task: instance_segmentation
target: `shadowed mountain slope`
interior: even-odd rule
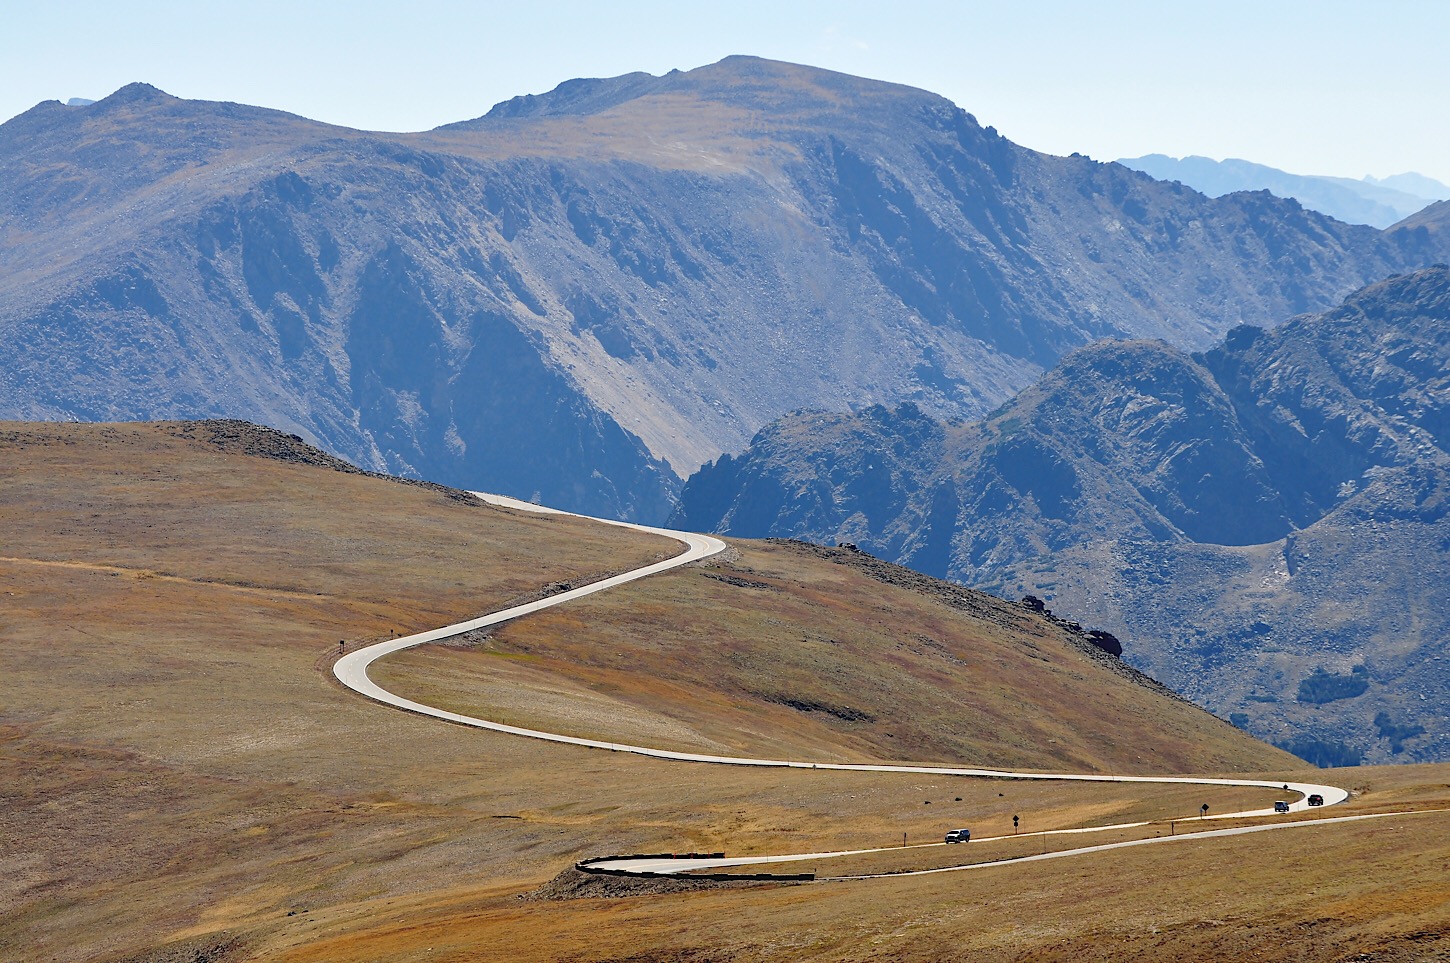
[[[739,457],[724,456],[688,482],[675,522],[701,530],[847,540],[919,569],[1006,594],[1033,592],[1126,637],[1128,658],[1190,697],[1272,739],[1319,739],[1322,758],[1450,758],[1445,698],[1450,682],[1444,649],[1450,620],[1450,269],[1435,268],[1365,288],[1332,312],[1297,318],[1272,331],[1241,326],[1209,352],[1191,356],[1160,342],[1106,342],[1082,349],[985,421],[962,425],[936,421],[914,406],[877,407],[853,416],[803,413],[768,426]]]
[[[0,415],[81,420],[227,415],[295,432],[364,466],[540,498],[565,507],[643,519],[664,517],[682,477],[785,412],[809,406],[841,410],[910,400],[937,417],[975,417],[1001,403],[1068,351],[1101,337],[1153,337],[1202,348],[1231,327],[1324,308],[1368,280],[1444,257],[1440,235],[1348,226],[1262,193],[1213,199],[1109,164],[1043,155],[1012,144],[942,98],[919,90],[788,64],[738,57],[687,72],[568,82],[549,94],[512,100],[475,120],[419,134],[365,134],[256,107],[180,100],[138,83],[82,109],[45,102],[0,129]]]

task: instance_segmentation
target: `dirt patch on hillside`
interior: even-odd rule
[[[223,934],[214,934],[171,944],[157,949],[112,960],[111,963],[222,963],[243,958],[246,954],[247,947],[240,939]]]

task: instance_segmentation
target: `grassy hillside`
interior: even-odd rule
[[[1445,959],[1450,952],[1450,888],[1444,880],[1450,853],[1450,818],[1419,816],[1221,840],[1211,844],[1173,844],[1068,860],[940,876],[524,905],[503,888],[463,888],[422,901],[366,908],[372,917],[338,916],[359,928],[339,938],[276,943],[277,959],[291,963],[344,959],[460,961],[470,959],[636,961],[763,961],[770,960],[1013,963],[1116,963],[1125,959],[1170,963],[1283,963],[1311,959],[1413,962]],[[1436,782],[1450,777],[1450,765],[1405,767]]]
[[[1154,927],[1203,941],[1265,924],[1317,941],[1358,935],[1430,949],[1443,937],[1447,820],[1433,816],[1351,832],[1298,831],[1241,863],[1234,847],[1202,846],[945,879],[560,902],[519,900],[580,857],[612,851],[717,848],[759,853],[930,841],[958,823],[1001,833],[1014,811],[1041,829],[1184,815],[1205,793],[1144,787],[1028,785],[880,774],[750,771],[659,762],[472,731],[376,706],[333,684],[327,671],[339,639],[362,641],[464,618],[555,583],[631,567],[676,550],[660,540],[565,519],[528,516],[471,503],[451,493],[338,470],[285,436],[226,425],[30,425],[0,424],[0,599],[0,957],[7,960],[556,959],[946,958],[953,952],[1044,953],[1089,933],[1123,946]],[[892,754],[952,757],[971,748],[1048,764],[1113,763],[1116,744],[1095,731],[1107,712],[1024,700],[1010,722],[1062,744],[1034,752],[998,728],[975,736],[931,689],[962,697],[964,718],[979,712],[963,675],[1001,687],[1018,638],[1043,696],[1099,681],[1120,708],[1201,722],[1205,748],[1193,748],[1190,728],[1130,727],[1131,745],[1189,764],[1284,766],[1286,758],[1177,703],[1154,704],[1150,689],[1107,672],[1056,630],[1010,608],[969,612],[822,555],[788,545],[747,545],[736,562],[681,573],[588,603],[565,641],[557,621],[512,624],[483,646],[410,655],[387,670],[439,687],[441,667],[518,666],[524,692],[542,691],[551,659],[559,691],[581,690],[607,671],[615,688],[594,687],[604,718],[655,737],[862,759]],[[1410,766],[1392,774],[1356,770],[1359,808],[1392,805],[1402,797],[1444,806],[1449,772]],[[745,692],[772,680],[819,702],[871,711],[869,725],[763,702]],[[811,662],[816,649],[783,644],[825,635],[877,664],[868,674],[854,654]],[[1334,898],[1321,907],[1277,875],[1288,867]],[[885,652],[888,629],[940,645]],[[582,619],[595,613],[616,621],[591,649]],[[677,642],[709,640],[740,648],[735,662]],[[1252,895],[1240,913],[1224,906],[1237,872]],[[1383,837],[1370,874],[1341,872]],[[864,685],[867,674],[896,680],[886,695]],[[1247,797],[1234,791],[1210,797],[1216,809]],[[749,618],[776,635],[752,641]],[[562,670],[570,656],[598,663]],[[606,653],[629,638],[634,652]]]
[[[490,637],[415,650],[384,662],[376,677],[395,691],[435,704],[537,728],[694,751],[757,755],[788,754],[820,761],[905,760],[1050,770],[1160,773],[1265,769],[1297,762],[1173,695],[1056,624],[999,599],[932,580],[851,550],[739,540],[732,562],[707,562],[503,627]]]

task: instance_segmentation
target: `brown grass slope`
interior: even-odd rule
[[[1276,841],[1272,848],[1186,847],[941,880],[543,903],[518,900],[576,859],[611,850],[805,851],[936,839],[946,827],[976,825],[984,835],[1008,832],[1011,813],[1042,829],[1163,817],[1194,810],[1200,792],[685,766],[480,733],[372,705],[334,685],[326,672],[339,638],[355,642],[457,620],[559,581],[579,581],[674,551],[659,539],[460,502],[448,493],[308,464],[313,452],[278,434],[231,425],[0,425],[0,959],[101,960],[1063,958],[1065,946],[1143,949],[1143,959],[1269,932],[1289,946],[1443,947],[1447,822],[1431,817]],[[544,661],[575,652],[600,664],[558,672],[552,684],[566,692],[591,692],[622,726],[683,742],[705,737],[728,744],[841,757],[948,756],[975,744],[1006,754],[1014,740],[973,736],[940,701],[922,703],[922,723],[855,677],[847,658],[819,662],[797,641],[813,632],[877,660],[872,675],[896,680],[900,699],[925,699],[934,682],[969,696],[969,686],[951,680],[1007,657],[1010,631],[1049,662],[1032,664],[1043,698],[1096,678],[1127,709],[1151,690],[1107,673],[1062,638],[1007,606],[998,613],[1015,630],[793,546],[749,545],[730,565],[680,573],[579,612],[580,639],[543,620],[535,638],[510,625],[493,643],[425,654],[406,668],[417,683],[437,686],[439,662],[520,666],[522,691],[538,691]],[[1443,806],[1450,772],[1417,767],[1356,773],[1357,807]],[[1123,726],[1123,740],[1185,765],[1285,758],[1228,732],[1216,747],[1190,754],[1187,734]],[[742,647],[740,665],[677,646],[702,624],[732,647],[748,634],[735,623],[779,634],[780,649]],[[624,620],[600,640],[616,645],[632,627],[636,669],[581,645],[585,614]],[[743,688],[871,710],[876,723],[762,702]],[[1112,760],[1089,734],[1035,758]],[[1030,703],[1010,720],[1065,731]],[[912,641],[910,651],[884,648],[890,626]],[[518,658],[485,655],[508,638]],[[587,688],[607,668],[615,689]],[[1244,794],[1210,795],[1217,809]]]
[[[741,541],[734,561],[687,568],[503,627],[488,638],[415,650],[384,662],[376,677],[403,695],[513,724],[682,750],[831,761],[902,760],[1045,770],[1152,773],[1263,770],[1297,762],[1160,688],[1055,623],[991,596],[948,585],[847,549]]]
[[[762,961],[890,961],[894,963],[1115,963],[1126,960],[1178,963],[1286,963],[1313,960],[1425,963],[1450,959],[1449,819],[1423,816],[1242,837],[1209,844],[1171,844],[1094,857],[939,876],[530,905],[523,907],[499,890],[437,895],[432,904],[386,907],[354,934],[281,949],[276,958],[291,963],[344,959],[465,961],[480,959],[698,963]],[[1446,775],[1448,767],[1416,767]]]

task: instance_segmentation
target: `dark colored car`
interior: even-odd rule
[[[948,832],[945,837],[945,843],[965,843],[970,840],[971,834],[969,829],[956,829]]]
[[[1274,803],[1274,811],[1277,813],[1290,813],[1290,803],[1286,801],[1281,800]]]
[[[1307,799],[1308,805],[1312,807],[1323,806],[1324,804],[1323,795],[1317,794],[1310,794]]]

